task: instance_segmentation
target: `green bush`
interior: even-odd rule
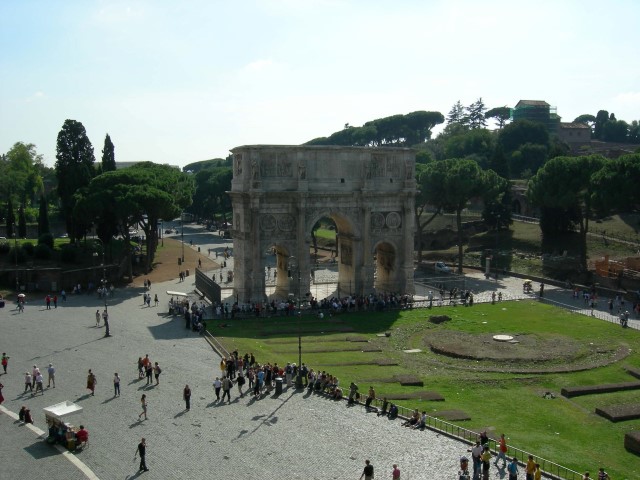
[[[34,254],[35,258],[42,260],[50,260],[53,254],[53,250],[47,245],[43,243],[39,243],[35,248],[35,250]]]
[[[53,250],[54,246],[54,239],[52,234],[50,233],[43,233],[38,239],[38,245],[45,245],[49,247],[49,249]]]
[[[25,253],[30,256],[33,256],[35,248],[32,242],[23,242],[21,246]]]
[[[74,245],[68,244],[61,247],[61,253],[60,257],[62,262],[67,263],[75,263],[77,259],[78,253],[77,249]]]
[[[6,241],[2,241],[4,242],[0,242],[0,254],[4,255],[10,252],[11,248],[10,244]]]
[[[25,251],[22,247],[23,246],[18,245],[17,247],[17,251],[16,252],[16,248],[11,248],[8,258],[8,260],[12,261],[13,262],[17,260],[17,264],[21,264],[25,262],[27,258],[27,255]]]

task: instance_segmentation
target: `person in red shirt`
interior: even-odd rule
[[[400,480],[400,471],[397,465],[398,464],[393,464],[392,479],[393,480]]]
[[[80,425],[80,429],[76,432],[76,437],[78,444],[79,445],[80,445],[87,442],[89,437],[88,431],[84,429],[84,425]]]
[[[503,468],[504,469],[505,468],[507,463],[506,456],[507,451],[508,451],[506,443],[505,435],[501,433],[501,436],[499,440],[499,448],[498,455],[494,463],[497,467],[499,459],[502,459],[503,463],[502,469]]]

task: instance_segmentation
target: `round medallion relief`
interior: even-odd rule
[[[384,215],[382,213],[376,212],[371,214],[371,222],[372,228],[376,229],[380,229],[384,227],[385,221]]]
[[[401,218],[400,215],[396,212],[392,212],[386,215],[386,226],[392,229],[396,229],[400,226],[401,222]]]
[[[281,231],[285,232],[289,232],[294,230],[296,224],[295,219],[292,215],[287,214],[278,219],[278,226]]]
[[[273,215],[267,214],[263,215],[260,219],[260,226],[263,231],[271,231],[275,230],[276,226],[276,220]]]

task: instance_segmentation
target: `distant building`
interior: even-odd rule
[[[545,125],[550,135],[557,135],[558,133],[561,118],[557,114],[557,108],[549,105],[546,101],[536,100],[520,100],[512,111],[512,121],[523,120],[527,120],[541,123]]]
[[[590,144],[591,140],[591,129],[587,124],[574,122],[572,123],[561,122],[558,131],[558,138],[569,146],[573,151],[583,146]]]

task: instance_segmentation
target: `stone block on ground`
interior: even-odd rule
[[[443,323],[447,321],[450,321],[451,319],[452,318],[447,315],[431,315],[430,317],[429,315],[429,320],[431,323],[438,324]]]
[[[635,404],[631,404],[609,405],[596,408],[595,413],[613,422],[629,420],[640,418],[640,404],[636,403]]]
[[[640,389],[640,381],[636,382],[625,382],[610,384],[606,384],[586,386],[582,386],[566,387],[561,389],[561,394],[568,398],[584,395],[597,394]]]
[[[633,367],[629,366],[625,366],[625,371],[634,377],[640,379],[640,369]]]
[[[447,410],[437,411],[430,415],[447,421],[467,421],[471,420],[470,415],[463,411],[458,409]]]
[[[346,341],[351,342],[357,342],[368,343],[369,341],[370,340],[366,337],[362,336],[347,336],[346,339]]]
[[[625,434],[624,441],[624,446],[627,451],[640,455],[640,430],[635,430]]]
[[[389,397],[390,399],[395,400],[411,400],[418,399],[426,401],[444,401],[445,399],[442,395],[437,392],[431,391],[418,391],[405,394],[396,394]]]
[[[403,386],[419,386],[421,387],[425,385],[422,380],[417,375],[396,375],[394,378]]]

